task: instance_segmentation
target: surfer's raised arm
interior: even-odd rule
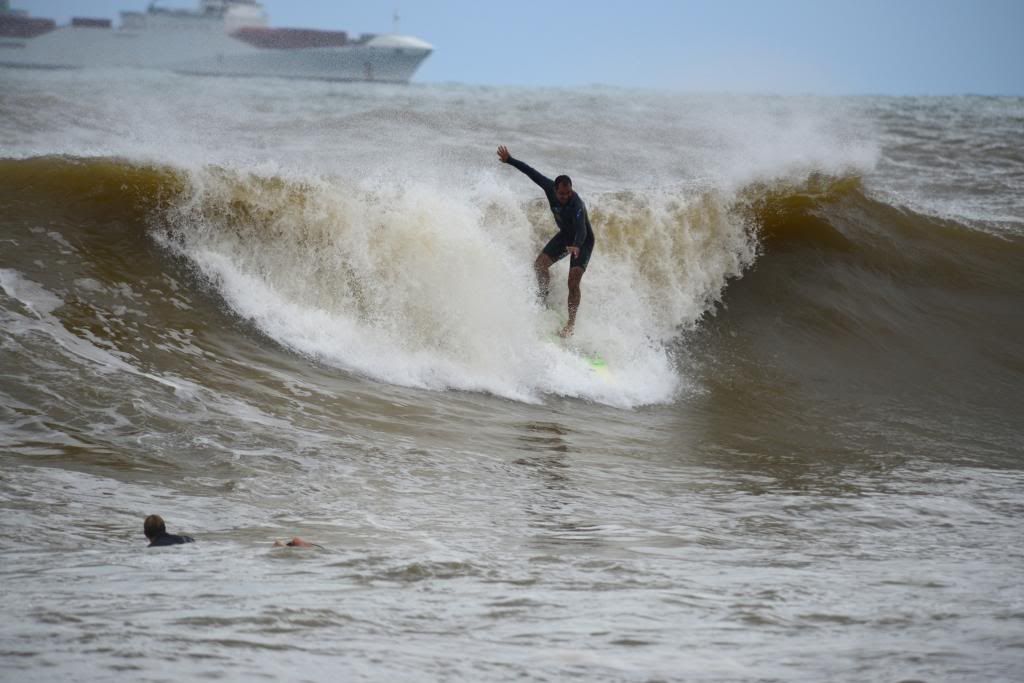
[[[545,191],[546,195],[552,193],[554,189],[554,182],[528,165],[512,157],[509,152],[506,146],[502,145],[498,147],[497,153],[500,160],[504,163],[509,164],[516,168],[526,175]]]

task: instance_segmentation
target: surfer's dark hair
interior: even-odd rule
[[[147,538],[154,539],[162,534],[166,533],[165,521],[158,515],[153,514],[148,516],[144,521],[144,532]]]
[[[567,175],[562,174],[556,177],[554,181],[554,185],[556,189],[557,188],[564,184],[569,185],[567,186],[572,187],[572,183],[571,178]]]

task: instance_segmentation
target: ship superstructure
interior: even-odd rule
[[[57,27],[53,20],[32,18],[10,9],[8,0],[0,0],[0,65],[42,68],[138,67],[208,75],[260,76],[398,82],[407,82],[433,49],[430,44],[411,36],[393,34],[350,36],[347,32],[310,29],[271,28],[264,7],[255,0],[201,0],[195,10],[168,9],[153,1],[146,11],[122,11],[120,24],[116,29],[108,19],[74,18],[68,26]]]

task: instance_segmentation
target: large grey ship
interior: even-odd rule
[[[348,32],[270,27],[265,9],[255,0],[201,0],[196,10],[170,9],[151,2],[146,11],[123,11],[117,27],[109,19],[75,18],[67,26],[57,26],[53,20],[30,17],[9,7],[9,0],[0,0],[0,65],[39,68],[135,67],[208,75],[259,76],[393,82],[407,82],[433,49],[431,45],[416,37],[393,34],[349,36]]]

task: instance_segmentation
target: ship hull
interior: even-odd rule
[[[201,60],[177,66],[174,70],[183,73],[206,75],[259,76],[349,81],[408,82],[428,54],[402,53],[389,48],[355,47],[341,47],[294,50],[267,50],[249,54],[227,55],[212,60]]]
[[[408,82],[420,65],[432,51],[430,46],[414,38],[388,36],[362,43],[337,47],[278,49],[255,47],[240,39],[217,31],[136,32],[80,27],[63,27],[35,38],[0,38],[0,66],[54,69],[130,67],[166,70],[192,74],[235,76],[260,76],[350,81]]]

